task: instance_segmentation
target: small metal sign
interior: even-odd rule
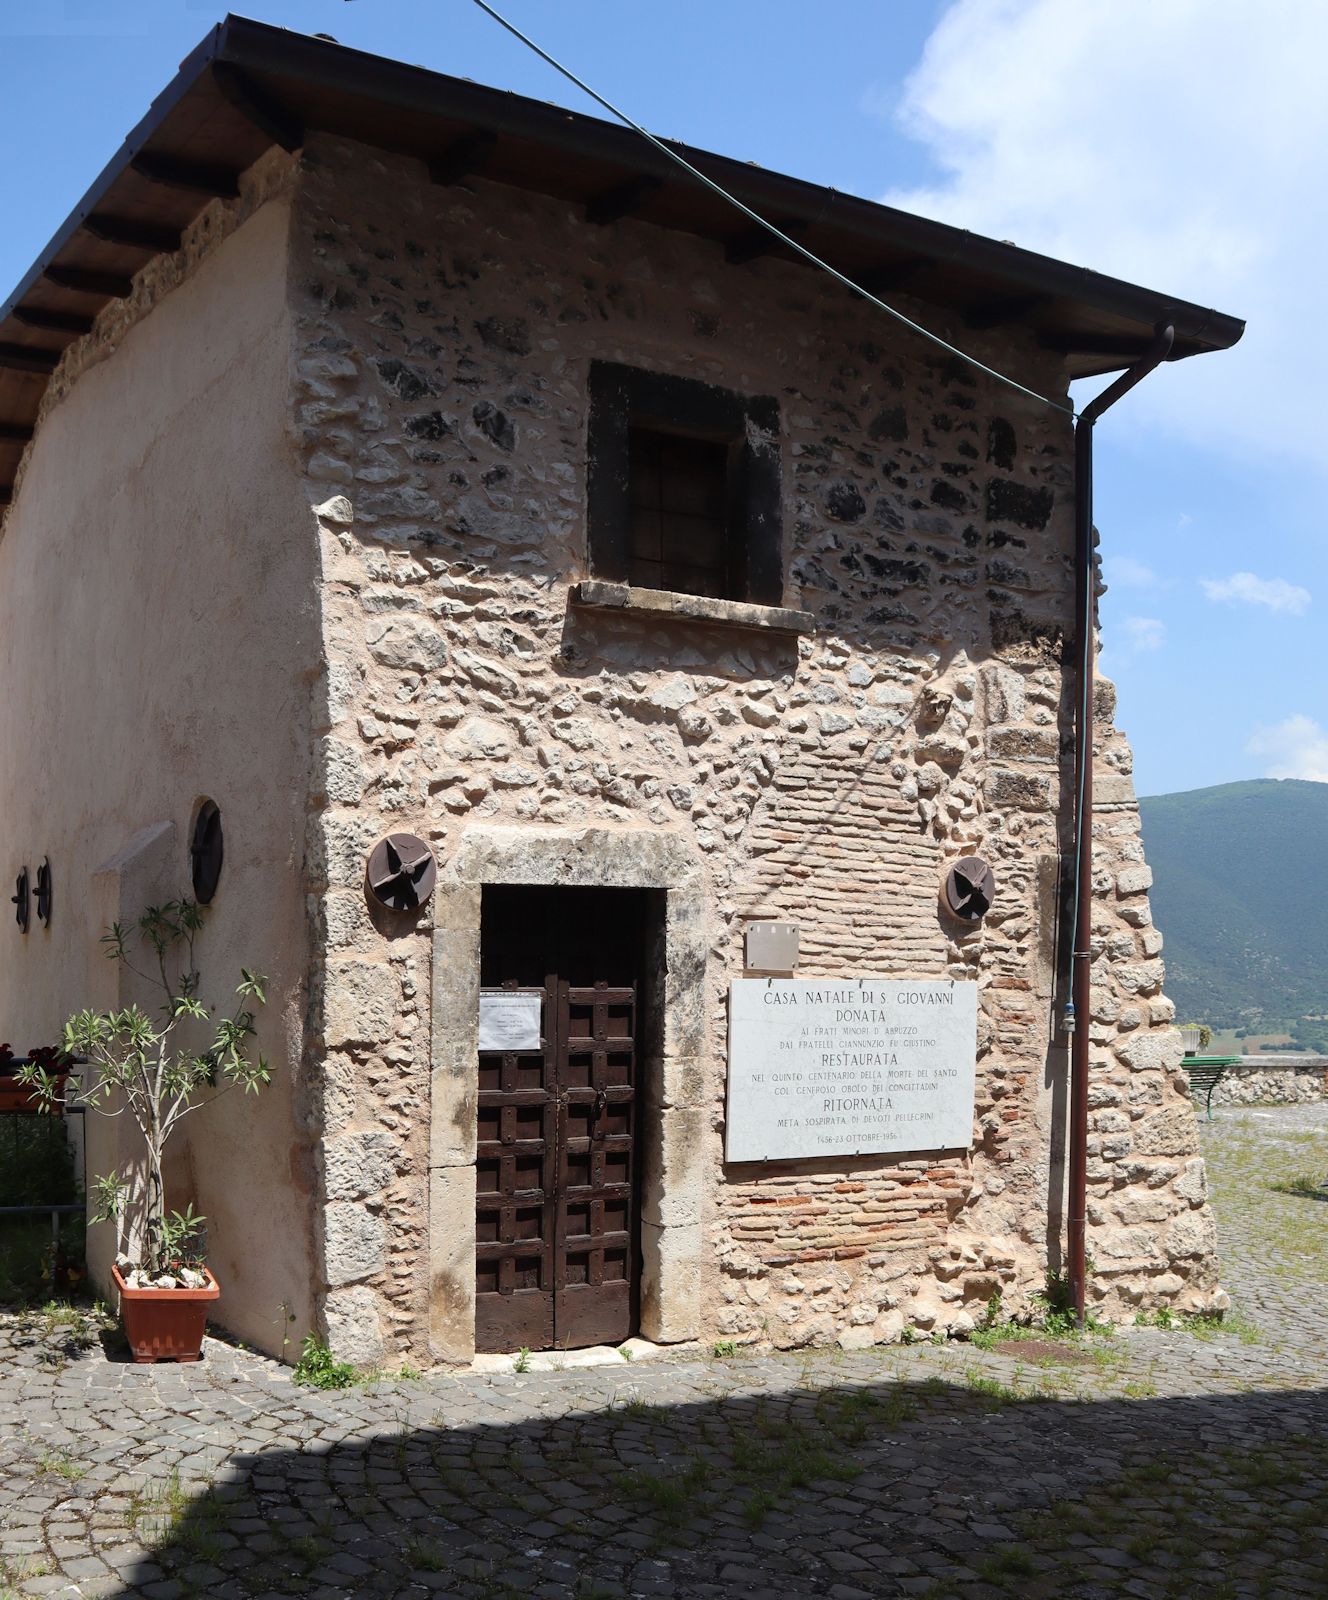
[[[746,931],[745,965],[748,970],[775,973],[792,973],[797,967],[799,951],[799,929],[795,924],[778,922],[757,922],[749,925]]]
[[[506,1052],[524,1050],[539,1050],[541,1043],[540,1027],[542,995],[540,991],[481,990],[479,1002],[479,1051]]]

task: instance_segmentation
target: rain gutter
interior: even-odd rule
[[[1076,637],[1080,651],[1075,729],[1075,781],[1073,901],[1074,907],[1070,1000],[1064,1015],[1071,1046],[1071,1084],[1069,1114],[1069,1207],[1067,1247],[1070,1292],[1078,1325],[1084,1325],[1087,1269],[1086,1222],[1089,1047],[1092,915],[1093,709],[1095,648],[1095,566],[1093,558],[1093,428],[1099,417],[1168,357],[1176,335],[1171,322],[1158,322],[1152,342],[1141,358],[1080,411],[1075,429],[1075,521]]]

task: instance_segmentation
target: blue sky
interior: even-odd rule
[[[1110,590],[1103,603],[1104,669],[1116,678],[1141,794],[1264,776],[1328,779],[1328,675],[1321,670],[1318,628],[1328,601],[1328,565],[1322,541],[1326,456],[1316,384],[1328,339],[1313,308],[1328,231],[1328,9],[1317,0],[1281,0],[1266,12],[1238,0],[908,0],[672,0],[664,6],[617,0],[508,0],[498,8],[654,131],[1008,239],[1250,319],[1237,351],[1165,368],[1109,414],[1097,430],[1097,514]],[[203,0],[0,0],[0,73],[5,84],[10,158],[0,170],[0,297],[7,293],[184,57],[223,12]],[[580,104],[577,93],[466,0],[249,0],[246,15],[560,103]]]

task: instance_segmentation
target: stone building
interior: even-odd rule
[[[273,1352],[316,1327],[348,1358],[465,1361],[474,1350],[645,1338],[861,1343],[969,1327],[995,1292],[1017,1311],[1064,1261],[1065,865],[1071,841],[1074,603],[1071,420],[941,351],[772,242],[625,131],[552,107],[232,18],[200,45],[7,303],[0,324],[0,739],[0,854],[7,874],[50,860],[50,919],[3,935],[0,1037],[41,1043],[76,1006],[118,998],[96,942],[104,923],[187,886],[199,812],[219,815],[225,862],[200,949],[207,993],[221,995],[242,960],[274,980],[262,1041],[278,1072],[264,1098],[221,1102],[178,1157],[173,1192],[208,1215],[224,1324]],[[1128,750],[1106,683],[1096,693],[1089,1297],[1103,1312],[1211,1306],[1219,1295],[1212,1226],[1150,908]],[[976,985],[971,1122],[957,1145],[725,1162],[729,985],[748,974],[748,932],[796,929],[799,951],[757,964],[843,987],[868,979]],[[707,172],[929,329],[1062,405],[1070,379],[1125,367],[1165,313],[1186,357],[1234,343],[1240,323],[1092,273],[739,163],[691,153]],[[435,856],[437,887],[415,913],[386,910],[366,886],[366,860],[384,835],[413,835]],[[995,900],[977,921],[950,915],[942,885],[958,859],[991,864]],[[501,1028],[506,985],[510,1050],[480,1050],[480,1021]]]

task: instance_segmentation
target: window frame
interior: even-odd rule
[[[728,446],[728,593],[705,598],[776,607],[784,603],[780,406],[772,396],[747,396],[706,382],[598,360],[590,366],[587,450],[587,565],[593,579],[627,585],[630,559],[629,435],[632,429],[674,433]]]

